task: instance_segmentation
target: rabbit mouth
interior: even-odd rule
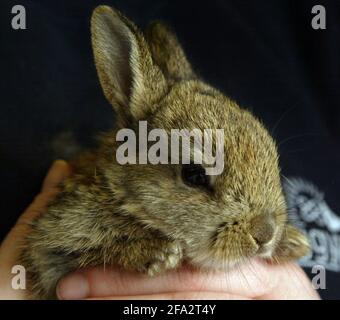
[[[260,257],[261,258],[267,259],[271,258],[275,248],[275,242],[277,242],[273,239],[271,242],[263,246],[259,246],[258,250],[257,251],[256,256]]]
[[[229,228],[225,225],[221,227],[219,229],[210,240],[208,245],[201,244],[191,248],[187,253],[192,264],[205,269],[228,270],[236,265],[253,258],[267,259],[271,259],[280,240],[282,232],[279,226],[275,227],[270,239],[263,236],[262,238],[251,233],[244,228],[238,229],[237,233],[235,228]]]

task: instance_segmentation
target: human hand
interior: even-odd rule
[[[225,299],[229,300],[234,299],[259,299],[263,300],[268,299],[282,300],[287,299],[319,299],[318,293],[314,290],[310,281],[302,269],[294,263],[290,263],[279,265],[274,265],[258,260],[254,260],[249,263],[228,272],[201,272],[189,266],[184,266],[178,270],[169,272],[163,275],[151,278],[145,275],[119,270],[115,268],[107,268],[99,267],[78,271],[65,277],[58,284],[57,292],[59,299],[108,299],[112,300],[123,299],[168,299],[172,300],[193,299],[210,299],[214,300]]]

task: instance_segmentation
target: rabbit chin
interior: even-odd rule
[[[258,258],[266,260],[271,260],[275,248],[271,245],[271,246],[264,247],[254,251],[253,253],[249,253],[242,256],[238,258],[233,257],[228,259],[228,257],[223,259],[215,254],[209,250],[202,250],[193,254],[192,252],[190,259],[190,263],[194,266],[206,270],[227,271],[235,267],[248,262],[251,258]]]
[[[201,269],[209,271],[227,271],[233,268],[241,263],[241,259],[239,260],[231,260],[223,261],[223,260],[213,256],[210,254],[203,254],[202,252],[202,254],[192,259],[191,260],[191,264]]]

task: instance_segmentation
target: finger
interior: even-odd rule
[[[182,268],[156,277],[151,277],[141,274],[124,271],[113,268],[108,268],[105,270],[101,267],[79,271],[73,274],[67,276],[59,282],[57,293],[61,299],[81,299],[91,297],[119,296],[136,295],[149,295],[161,293],[196,291],[226,292],[233,295],[242,296],[250,298],[263,295],[270,291],[276,286],[279,274],[271,272],[271,267],[263,262],[254,260],[249,264],[245,264],[228,272],[207,272],[196,270],[188,266]]]
[[[307,276],[303,269],[296,264],[282,264],[275,267],[277,272],[281,275],[277,285],[274,290],[262,296],[258,297],[258,299],[283,300],[318,300],[321,298],[315,289],[314,289],[310,280]]]
[[[191,292],[173,292],[157,294],[146,295],[126,296],[116,296],[99,298],[89,299],[87,300],[249,300],[249,298],[245,297],[222,292],[208,292],[195,291]]]
[[[56,160],[48,172],[44,180],[42,187],[42,192],[44,192],[57,188],[59,183],[66,179],[70,174],[71,173],[71,169],[69,165],[66,161],[62,160]]]

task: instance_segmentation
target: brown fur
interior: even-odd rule
[[[32,232],[27,239],[22,256],[22,263],[28,270],[31,298],[54,298],[57,281],[67,273],[81,267],[97,265],[117,265],[124,268],[154,275],[176,267],[185,259],[196,266],[216,269],[235,265],[251,257],[261,255],[258,241],[265,242],[271,237],[273,227],[276,231],[272,240],[266,245],[271,255],[263,257],[279,261],[299,258],[307,252],[308,244],[304,236],[287,223],[286,207],[281,187],[277,150],[274,142],[263,126],[253,115],[207,84],[196,76],[175,36],[161,23],[152,23],[144,36],[129,20],[116,10],[102,5],[94,10],[91,23],[92,39],[96,65],[100,81],[105,95],[118,114],[117,128],[103,136],[101,145],[95,153],[84,155],[74,161],[75,174],[62,185],[62,191],[49,206],[48,212],[35,220],[32,225]],[[183,183],[180,176],[180,165],[119,165],[116,161],[115,152],[119,144],[115,140],[116,130],[123,127],[137,129],[138,121],[147,119],[149,128],[162,128],[170,132],[171,128],[186,129],[224,128],[225,137],[225,163],[223,173],[214,179],[212,192],[192,188]]]

